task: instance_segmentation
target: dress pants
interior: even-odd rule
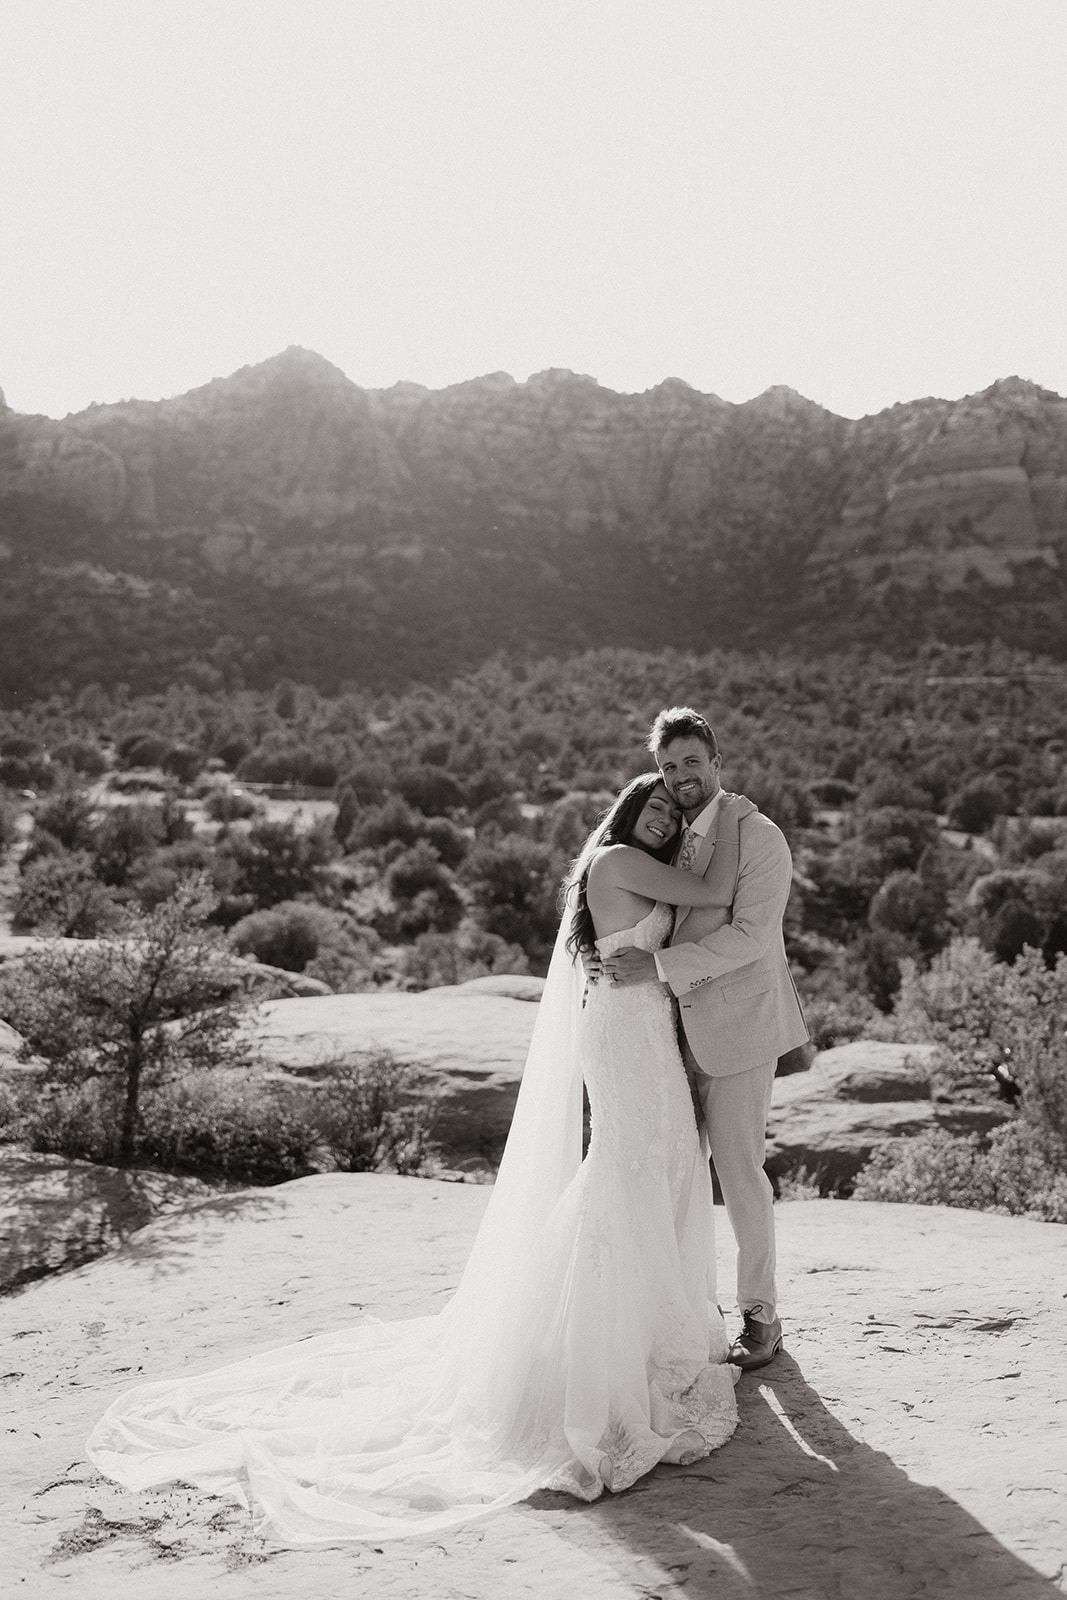
[[[760,1320],[771,1321],[776,1316],[775,1249],[772,1185],[764,1170],[766,1129],[777,1061],[724,1076],[712,1076],[701,1070],[684,1035],[681,1040],[684,1063],[703,1115],[711,1157],[737,1246],[737,1297],[740,1310],[756,1310]]]

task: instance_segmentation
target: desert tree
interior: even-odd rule
[[[136,1154],[142,1094],[179,1075],[249,1063],[249,1047],[240,1031],[243,992],[242,967],[218,931],[206,923],[216,901],[205,874],[194,874],[179,882],[171,895],[147,914],[131,915],[120,938],[75,944],[51,940],[21,960],[0,988],[0,1012],[23,1036],[26,1054],[43,1060],[46,1085],[84,1084],[95,1079],[118,1124],[117,1165],[130,1166]]]

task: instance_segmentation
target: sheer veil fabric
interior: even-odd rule
[[[389,1323],[368,1321],[204,1373],[139,1386],[114,1402],[90,1435],[88,1455],[102,1473],[135,1490],[176,1479],[249,1506],[259,1532],[287,1545],[427,1534],[486,1514],[547,1485],[593,1500],[606,1487],[618,1490],[659,1460],[706,1454],[731,1433],[737,1416],[721,1318],[707,1302],[711,1203],[706,1160],[685,1171],[685,1197],[664,1195],[664,1203],[696,1220],[689,1247],[707,1258],[680,1265],[690,1280],[683,1360],[657,1350],[644,1308],[635,1314],[628,1299],[659,1300],[663,1285],[628,1282],[643,1267],[633,1254],[664,1249],[664,1238],[622,1239],[619,1259],[603,1260],[606,1227],[582,1153],[583,1048],[589,1050],[590,1020],[583,1017],[583,974],[565,947],[568,915],[558,935],[497,1180],[456,1293],[439,1315]]]

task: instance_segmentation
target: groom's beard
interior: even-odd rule
[[[702,789],[702,798],[687,805],[682,802],[677,795],[673,796],[682,807],[686,825],[690,825],[710,803],[721,790],[721,785],[717,783],[712,787],[707,789]]]

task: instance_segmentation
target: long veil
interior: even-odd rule
[[[115,1401],[91,1433],[87,1454],[103,1474],[135,1490],[176,1479],[247,1504],[260,1531],[291,1544],[430,1533],[520,1500],[564,1469],[571,1454],[563,1425],[570,1251],[582,1159],[582,1073],[578,1038],[584,975],[565,945],[570,913],[561,922],[496,1183],[456,1293],[439,1315],[391,1323],[367,1322],[257,1355],[205,1374],[138,1386]]]

